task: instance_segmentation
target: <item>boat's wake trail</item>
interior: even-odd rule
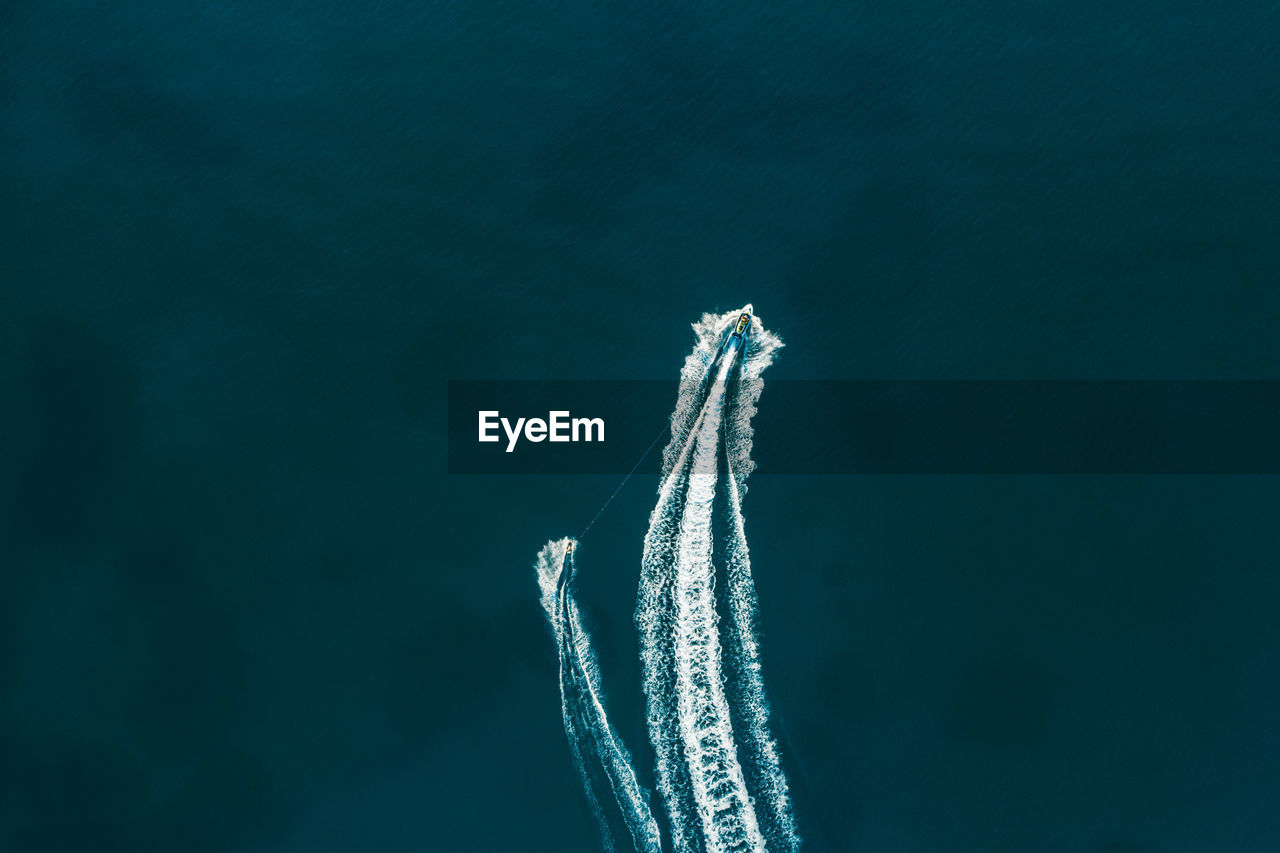
[[[755,628],[756,600],[741,509],[746,478],[751,468],[751,421],[762,387],[761,375],[782,343],[753,318],[748,333],[738,338],[729,333],[742,315],[706,315],[694,327],[698,339],[685,364],[664,457],[658,497],[645,538],[636,615],[657,785],[663,797],[672,851],[796,851],[800,843],[778,750],[771,733]],[[662,850],[658,827],[628,754],[608,722],[593,653],[573,599],[574,540],[548,542],[536,562],[542,597],[559,650],[564,724],[591,806],[609,850],[628,837],[637,852]]]
[[[536,565],[543,603],[558,647],[563,720],[575,764],[583,780],[589,805],[601,829],[606,848],[613,851],[628,838],[636,851],[661,853],[659,830],[648,804],[648,793],[638,783],[628,752],[607,719],[596,659],[573,595],[574,539],[551,541],[539,553]]]

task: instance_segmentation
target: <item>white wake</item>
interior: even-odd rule
[[[564,725],[575,764],[584,783],[589,806],[599,826],[607,850],[616,850],[615,824],[623,825],[636,852],[661,853],[660,831],[649,807],[648,792],[639,784],[629,754],[607,717],[598,664],[572,591],[576,541],[568,538],[549,542],[539,554],[535,563],[544,607],[558,648]],[[611,799],[605,800],[600,789],[606,788]]]
[[[730,338],[728,332],[739,312],[705,316],[694,327],[697,342],[684,364],[657,499],[645,537],[636,614],[650,739],[654,749],[656,784],[664,803],[672,852],[798,850],[800,843],[778,749],[769,727],[770,711],[764,690],[756,628],[756,596],[740,506],[751,467],[752,419],[763,386],[761,375],[782,343],[754,318],[746,338]],[[607,719],[595,659],[570,590],[575,557],[569,539],[546,545],[537,562],[543,604],[559,647],[565,731],[607,848],[614,849],[613,822],[625,824],[636,851],[661,850],[659,831],[629,757]],[[720,595],[729,633],[722,643],[717,595],[718,573],[724,574]]]

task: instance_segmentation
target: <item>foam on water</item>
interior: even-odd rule
[[[730,851],[797,850],[800,842],[776,742],[771,734],[756,631],[756,597],[740,504],[751,468],[752,420],[763,386],[761,375],[782,343],[755,318],[745,340],[728,338],[727,331],[740,312],[705,316],[694,327],[696,342],[683,367],[658,493],[644,541],[636,615],[650,740],[654,749],[656,784],[665,805],[671,851]],[[610,813],[615,807],[637,850],[660,850],[660,834],[627,752],[608,722],[598,668],[571,589],[576,550],[567,539],[547,543],[536,564],[543,605],[561,650],[561,681],[566,733],[607,848],[615,845]],[[724,595],[729,635],[722,644],[716,597],[716,548],[723,552]],[[717,524],[717,503],[726,524]]]

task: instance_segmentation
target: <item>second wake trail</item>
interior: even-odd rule
[[[639,784],[630,754],[608,719],[598,663],[574,595],[575,556],[576,540],[567,538],[550,542],[539,553],[536,565],[543,604],[558,650],[563,722],[574,762],[582,780],[589,805],[607,850],[616,851],[621,840],[640,853],[661,853],[660,831],[649,807],[648,792]]]

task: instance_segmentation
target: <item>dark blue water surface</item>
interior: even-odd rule
[[[0,849],[16,851],[590,851],[596,843],[560,726],[555,657],[538,609],[531,560],[545,540],[578,531],[614,487],[616,476],[447,476],[443,437],[447,378],[674,379],[700,313],[747,303],[789,344],[768,377],[824,379],[1279,379],[1280,17],[1266,2],[686,3],[7,2],[0,17]],[[1273,477],[761,476],[753,480],[745,511],[762,606],[767,678],[779,709],[803,827],[815,850],[1152,853],[1280,848],[1277,624],[1280,486]],[[635,478],[584,541],[579,564],[618,727],[640,757],[647,752],[631,613],[654,477]],[[813,411],[814,430],[840,430]]]

